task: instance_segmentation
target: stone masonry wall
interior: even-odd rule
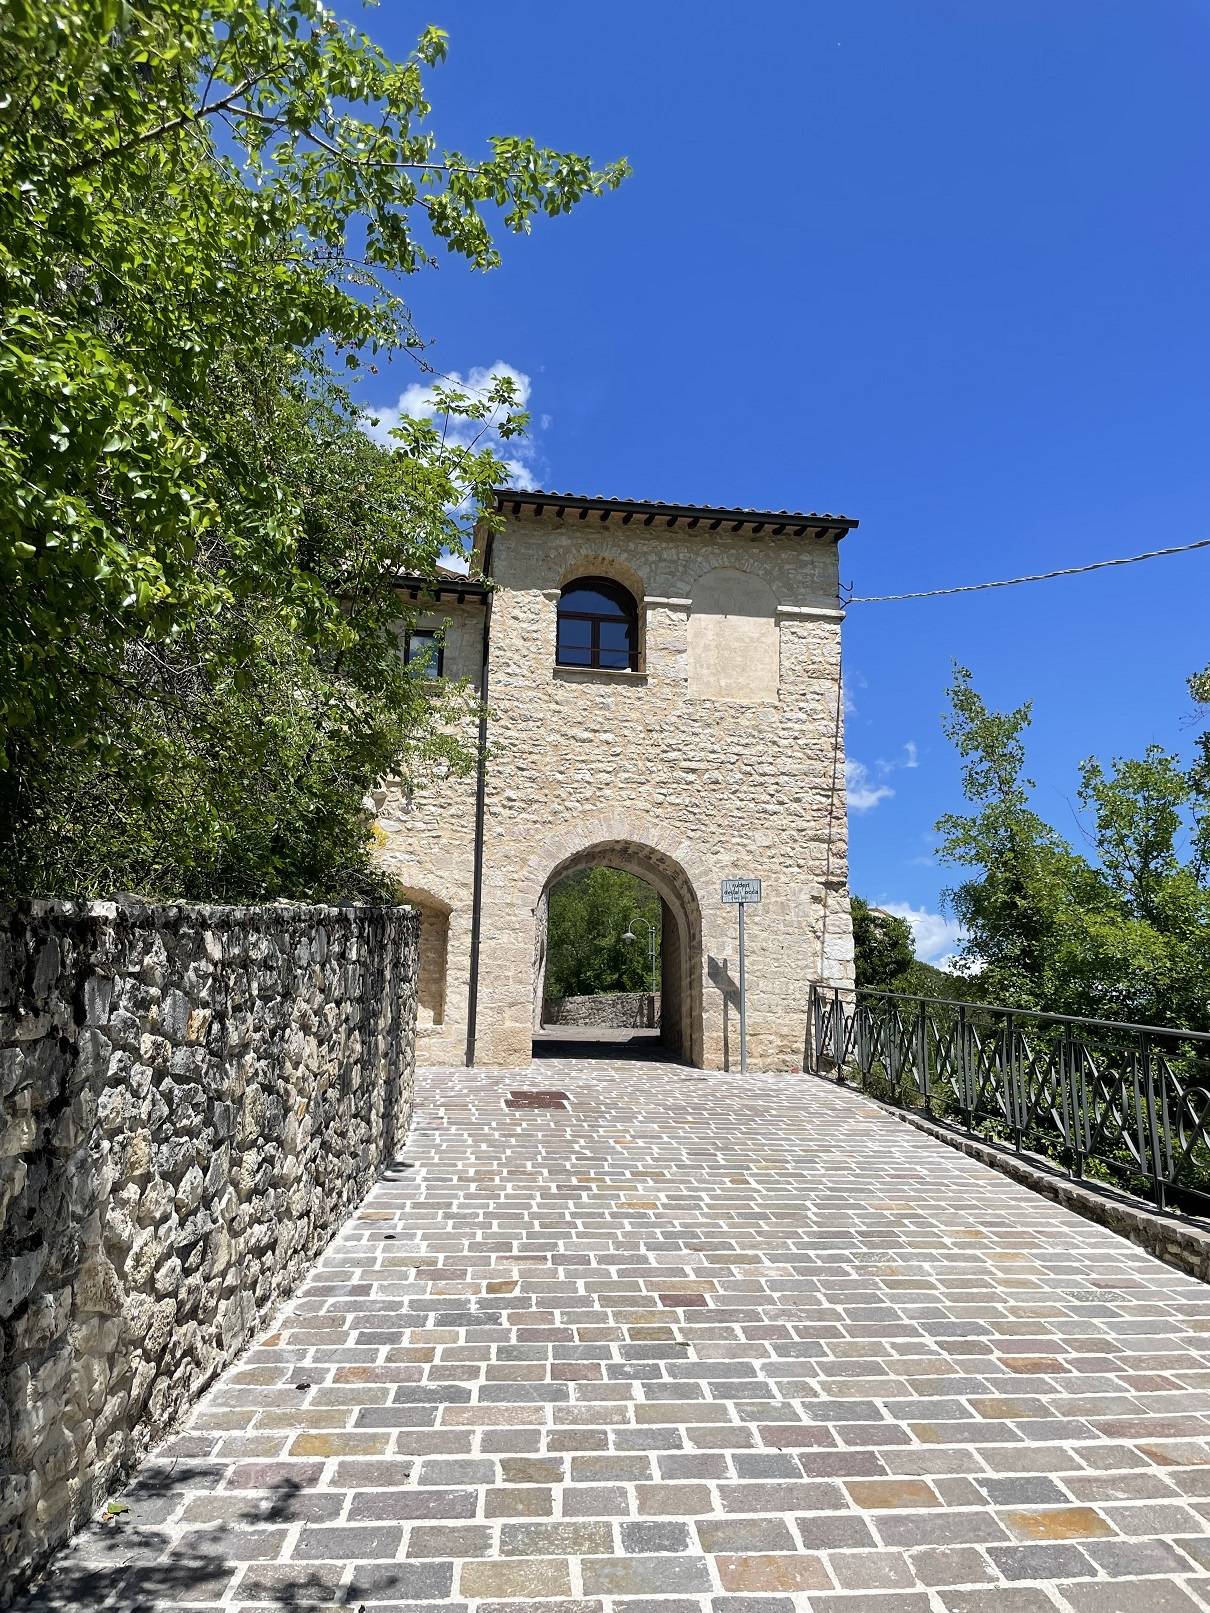
[[[739,1063],[737,910],[720,903],[720,879],[746,873],[764,881],[763,902],[747,914],[748,1047],[752,1068],[796,1070],[804,1063],[809,985],[852,986],[853,947],[848,895],[838,556],[834,542],[787,540],[655,522],[603,523],[554,514],[508,518],[493,540],[489,707],[476,1060],[506,1067],[527,1067],[540,993],[544,905],[551,883],[572,869],[606,863],[645,878],[665,902],[664,1020],[688,1061],[719,1070]],[[475,778],[434,780],[413,794],[389,780],[376,795],[381,862],[414,901],[435,903],[449,917],[444,1023],[422,1029],[422,1062],[461,1062],[465,1050],[474,859]],[[556,634],[560,589],[574,577],[609,576],[630,590],[637,604],[641,662],[634,671],[556,665]],[[481,647],[482,605],[443,603],[435,614],[450,620],[446,675],[475,679]]]
[[[428,953],[426,975],[443,1007],[439,1020],[422,1003],[417,1030],[417,1058],[421,1065],[462,1064],[465,1054],[471,938],[476,778],[473,773],[445,778],[414,794],[397,778],[384,779],[373,793],[379,842],[378,862],[398,883],[407,901],[419,908],[422,916],[422,945]],[[419,616],[419,626],[445,627],[444,676],[480,687],[484,605],[474,600],[459,604],[447,599]],[[477,740],[476,726],[468,724],[459,735],[472,750]]]
[[[852,945],[848,906],[837,550],[832,543],[797,543],[631,527],[598,529],[552,517],[512,520],[494,541],[490,703],[494,714],[485,806],[484,888],[477,1058],[486,1064],[523,1065],[529,1057],[534,906],[551,874],[607,843],[636,851],[631,872],[657,857],[670,878],[660,893],[680,922],[700,1041],[688,1057],[707,1068],[735,1068],[738,1062],[737,910],[720,904],[720,880],[735,873],[762,877],[764,901],[747,915],[748,1044],[751,1067],[766,1070],[802,1068],[809,983],[851,984]],[[774,598],[777,690],[753,689],[753,699],[718,699],[694,686],[689,634],[700,584],[721,568],[745,574]],[[577,574],[630,578],[640,606],[642,661],[638,672],[557,666],[555,652],[559,589]],[[725,647],[726,622],[716,628]]]
[[[547,1000],[543,1013],[543,1024],[547,1026],[573,1026],[615,1028],[653,1028],[659,1024],[660,994],[632,992],[573,996]]]
[[[0,1243],[0,1601],[95,1508],[283,1300],[403,1143],[410,1117],[416,1008],[417,918],[409,909],[153,907],[124,903],[25,903],[0,912]]]

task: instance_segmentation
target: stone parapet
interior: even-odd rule
[[[630,992],[572,996],[548,1000],[544,1007],[542,1019],[544,1025],[614,1028],[656,1028],[660,1021],[660,995],[647,992]]]
[[[0,1601],[89,1515],[283,1301],[401,1145],[409,1124],[414,1062],[418,920],[407,908],[153,906],[121,900],[85,903],[24,902],[0,912],[0,1326]]]

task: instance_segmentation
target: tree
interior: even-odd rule
[[[1078,855],[1030,806],[1031,781],[1024,776],[1024,733],[1029,721],[1029,705],[1002,714],[989,710],[973,688],[967,669],[956,668],[946,729],[964,759],[963,784],[975,812],[939,820],[942,859],[974,872],[948,896],[968,935],[967,955],[984,965],[978,981],[981,998],[1049,1011],[1200,1029],[1210,1025],[1210,893],[1203,844],[1207,811],[1206,735],[1201,736],[1192,767],[1155,745],[1137,759],[1117,759],[1107,769],[1093,757],[1082,763],[1079,798],[1090,818],[1089,837],[1097,861]],[[1190,680],[1195,699],[1205,684]]]
[[[567,996],[649,991],[651,978],[648,924],[655,927],[657,981],[660,959],[661,900],[640,878],[618,869],[598,867],[568,876],[550,891],[545,994],[550,1001]],[[636,938],[628,943],[622,937],[630,929]]]
[[[911,930],[905,919],[874,909],[861,897],[853,897],[851,902],[855,952],[855,975],[857,987],[883,991],[906,990],[902,982],[914,962],[914,950]]]
[[[973,686],[968,668],[956,667],[950,691],[951,712],[942,727],[963,759],[962,779],[965,797],[977,810],[969,815],[945,814],[937,823],[942,861],[978,870],[979,877],[965,881],[947,895],[969,938],[968,949],[984,961],[986,982],[1028,1007],[1054,945],[1059,899],[1070,875],[1069,848],[1028,805],[1034,782],[1024,775],[1025,753],[1023,735],[1030,722],[1031,706],[1027,703],[1003,714],[989,710]]]
[[[427,28],[410,58],[396,63],[316,0],[5,0],[0,7],[0,814],[0,885],[11,890],[100,891],[120,885],[183,896],[337,895],[371,891],[364,792],[386,770],[470,765],[457,730],[470,705],[464,691],[436,699],[398,664],[396,575],[427,572],[482,508],[504,465],[491,446],[525,427],[507,380],[480,396],[439,387],[434,411],[470,418],[478,437],[461,447],[434,421],[402,421],[391,448],[370,441],[355,382],[388,354],[422,355],[423,343],[395,283],[450,253],[483,270],[500,261],[494,231],[518,233],[618,184],[626,171],[511,137],[493,138],[480,158],[440,149],[430,125],[425,77],[446,55],[445,34]]]
[[[1079,799],[1095,815],[1094,841],[1105,878],[1127,908],[1136,917],[1154,925],[1161,924],[1164,886],[1181,869],[1176,840],[1182,828],[1182,813],[1189,803],[1192,792],[1191,781],[1180,765],[1179,758],[1152,744],[1140,760],[1116,760],[1108,773],[1094,757],[1082,762]]]

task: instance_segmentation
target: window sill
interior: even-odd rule
[[[642,669],[634,670],[626,668],[599,668],[569,665],[554,663],[553,672],[556,680],[560,681],[583,682],[628,683],[644,685],[647,681],[647,672]]]

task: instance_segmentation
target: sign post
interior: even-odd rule
[[[746,972],[745,939],[745,910],[748,903],[760,904],[761,898],[761,882],[759,878],[745,877],[735,877],[722,880],[721,895],[722,905],[738,905],[739,941],[739,1012],[740,1072],[747,1074]]]

